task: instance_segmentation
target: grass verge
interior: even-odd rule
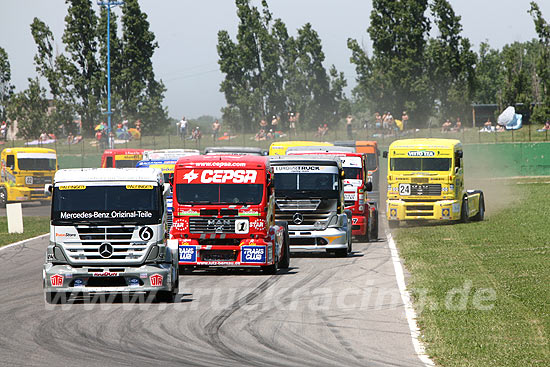
[[[411,275],[409,286],[414,296],[419,325],[423,332],[428,354],[441,366],[550,366],[550,240],[548,236],[548,220],[550,213],[550,184],[529,183],[513,186],[523,200],[514,202],[512,206],[492,215],[483,222],[448,225],[401,228],[396,235],[397,243],[406,266]]]
[[[7,217],[0,217],[0,247],[16,242],[43,234],[49,232],[49,225],[50,217],[24,217],[24,233],[18,234],[12,234],[8,233]]]

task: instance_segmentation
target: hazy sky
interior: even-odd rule
[[[224,97],[219,91],[219,85],[222,79],[217,63],[217,32],[222,29],[228,30],[234,38],[238,21],[233,0],[140,0],[140,6],[146,14],[159,45],[153,60],[156,76],[164,81],[167,88],[164,103],[168,108],[170,116],[179,119],[183,114],[190,118],[206,114],[219,116],[221,107],[226,103]],[[349,61],[350,53],[345,44],[349,36],[369,44],[367,32],[372,1],[350,0],[268,0],[271,11],[285,22],[291,34],[295,35],[298,28],[309,21],[320,35],[326,57],[325,66],[336,65],[337,69],[344,72],[351,87],[355,85],[355,68]],[[30,25],[34,17],[38,17],[50,27],[60,48],[67,6],[64,0],[20,0],[16,1],[0,0],[0,11],[2,18],[0,25],[0,46],[7,50],[12,72],[12,81],[18,92],[28,87],[27,78],[36,76],[33,63],[36,47],[30,33]],[[473,42],[476,52],[480,42],[486,40],[495,48],[500,48],[507,43],[530,40],[536,36],[532,19],[528,12],[530,0],[450,0],[455,12],[462,16],[463,34]],[[545,19],[550,20],[550,3],[546,0],[538,0]],[[93,0],[94,8],[99,8]],[[261,1],[253,0],[257,5]]]

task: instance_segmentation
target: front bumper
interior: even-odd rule
[[[44,265],[43,274],[44,292],[90,292],[109,293],[165,291],[172,291],[172,273],[173,269],[170,263],[154,264],[150,264],[137,267],[118,267],[114,266],[104,267],[100,266],[86,267],[80,267],[76,268],[69,265],[53,265],[48,263]]]
[[[367,229],[368,219],[363,215],[353,215],[352,218],[352,235],[355,236],[364,236],[368,234]]]
[[[38,188],[22,187],[14,186],[12,187],[8,187],[8,201],[20,202],[24,201],[47,200],[51,200],[51,197],[46,195],[43,188]]]
[[[347,228],[328,228],[324,230],[300,230],[299,226],[293,225],[289,225],[290,245],[290,252],[319,251],[342,249],[346,249],[348,247]]]
[[[456,200],[446,200],[417,202],[409,202],[398,199],[388,199],[386,214],[388,220],[396,221],[407,220],[456,220],[460,219],[460,201]]]
[[[270,243],[259,240],[246,239],[239,245],[200,245],[197,240],[182,240],[178,243],[179,253],[179,265],[203,267],[252,267],[272,265],[276,260],[274,245]]]

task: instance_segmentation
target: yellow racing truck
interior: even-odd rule
[[[0,206],[4,207],[6,203],[13,202],[41,201],[49,204],[51,198],[44,193],[44,185],[53,183],[53,177],[58,167],[56,154],[55,150],[43,148],[5,148],[0,155]]]
[[[388,151],[384,152],[384,157],[388,159],[388,181],[386,214],[390,227],[395,227],[402,221],[439,220],[459,221],[466,222],[470,220],[481,221],[484,217],[485,208],[483,192],[479,190],[465,190],[464,183],[464,169],[462,143],[458,140],[450,139],[433,139],[423,138],[396,140],[391,144]]]

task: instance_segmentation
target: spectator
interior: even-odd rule
[[[376,111],[375,116],[375,128],[380,129],[382,128],[382,118],[378,111],[377,113]]]
[[[279,122],[279,118],[278,117],[274,115],[271,122],[271,126],[273,130],[276,130],[278,126]]]
[[[385,116],[383,120],[383,128],[386,130],[390,130],[392,129],[393,121],[393,117],[390,112],[388,112],[383,116]]]
[[[197,142],[199,142],[202,136],[202,134],[200,130],[199,126],[196,126],[192,132],[191,137],[191,138]]]
[[[2,121],[2,123],[0,127],[0,137],[2,140],[6,140],[7,136],[7,132],[8,130],[6,121]]]
[[[212,125],[212,134],[213,140],[216,140],[220,131],[220,128],[221,126],[218,120],[215,120]]]
[[[69,145],[73,144],[74,140],[74,134],[73,136],[72,132],[69,132],[68,136],[67,137],[67,141],[68,145]]]
[[[260,124],[260,129],[264,129],[264,130],[266,129],[268,124],[266,120],[265,119],[261,119]]]
[[[353,137],[352,128],[352,123],[353,117],[350,115],[349,114],[346,118],[346,127],[348,139],[350,139],[350,141]]]
[[[460,118],[457,117],[456,123],[454,127],[453,126],[452,131],[458,132],[462,130],[461,122]]]
[[[178,123],[178,132],[180,136],[180,137],[183,141],[186,137],[187,131],[187,127],[188,123],[184,115],[181,120]]]
[[[298,135],[296,133],[296,116],[293,112],[289,113],[289,130],[290,136],[294,135],[294,136]]]
[[[137,131],[138,130],[141,133],[142,132],[143,124],[140,119],[137,119],[135,123],[135,127]]]
[[[550,120],[547,120],[545,123],[544,128],[543,126],[543,130],[550,130]]]
[[[403,131],[407,129],[408,121],[409,121],[409,117],[406,111],[403,111],[401,119],[403,128]]]
[[[260,130],[256,135],[254,139],[257,141],[266,140],[266,133],[264,129],[260,129]]]
[[[492,123],[489,117],[486,122],[485,121],[484,126],[488,128],[490,130],[492,130]]]
[[[447,120],[442,124],[441,132],[449,132],[451,128],[452,124],[449,119],[445,119]]]

